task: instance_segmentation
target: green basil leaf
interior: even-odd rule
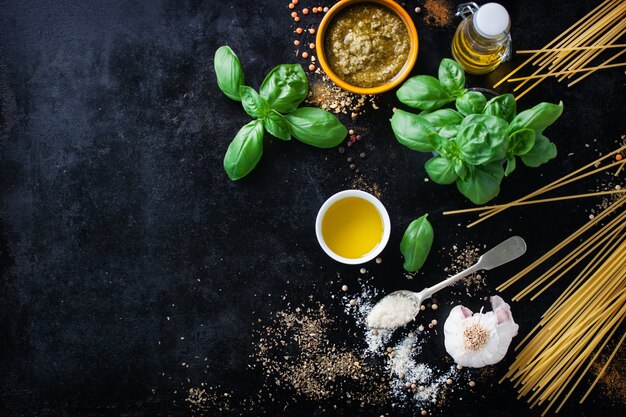
[[[425,163],[425,169],[430,179],[437,184],[445,185],[453,183],[458,177],[454,169],[454,164],[449,160],[439,156],[435,156]]]
[[[263,125],[268,133],[279,139],[287,141],[291,139],[291,135],[290,133],[289,126],[284,116],[274,110],[271,110],[268,116],[263,119]]]
[[[508,144],[508,151],[515,155],[523,155],[529,152],[533,148],[535,141],[535,131],[531,129],[524,129],[514,132],[509,135]]]
[[[237,180],[245,176],[251,172],[258,163],[263,153],[263,144],[262,140],[264,131],[261,120],[253,120],[241,128],[229,146],[224,159],[224,167],[226,172],[231,180]]]
[[[515,169],[516,167],[516,159],[514,155],[510,153],[507,153],[506,160],[506,166],[505,170],[504,175],[508,177]]]
[[[441,85],[445,91],[457,97],[461,95],[465,85],[465,74],[462,66],[452,59],[444,58],[440,63],[438,71],[438,78]]]
[[[510,123],[516,115],[516,100],[512,94],[505,94],[498,96],[491,99],[486,103],[483,113],[499,117],[505,120]]]
[[[281,113],[288,113],[296,109],[300,104],[308,95],[308,81],[305,73],[300,64],[285,64],[274,67],[265,78],[260,88],[260,95],[267,100],[271,108]]]
[[[269,106],[266,100],[259,95],[253,88],[244,85],[240,87],[240,94],[242,105],[245,111],[252,117],[256,118],[260,118],[264,117],[268,115],[270,110]]]
[[[462,179],[466,179],[467,176],[469,171],[468,165],[463,162],[460,158],[455,158],[453,162],[454,166],[455,174]]]
[[[431,225],[427,218],[428,214],[426,214],[410,223],[403,236],[400,245],[401,252],[404,257],[404,269],[411,272],[417,272],[424,264],[431,249],[434,237],[434,233]]]
[[[562,113],[563,109],[563,104],[561,101],[558,105],[550,103],[542,102],[532,108],[519,113],[511,122],[509,126],[508,133],[515,132],[522,129],[532,129],[539,133],[540,133],[557,120]]]
[[[303,107],[295,110],[286,115],[285,118],[289,126],[291,134],[300,141],[310,145],[322,148],[327,148],[336,146],[346,137],[347,133],[346,129],[334,115],[321,109],[310,107]]]
[[[436,110],[453,101],[455,97],[445,91],[437,79],[431,76],[424,75],[420,75],[408,79],[396,93],[399,100],[408,106],[422,110]]]
[[[412,113],[397,109],[391,119],[391,125],[397,141],[410,149],[421,152],[429,152],[433,150],[433,142],[436,138],[437,134],[433,126],[427,121],[421,117]]]
[[[439,131],[439,135],[444,138],[448,139],[452,139],[454,138],[458,135],[460,124],[455,124],[453,125],[449,125],[445,126]]]
[[[214,58],[214,68],[219,88],[229,98],[236,101],[241,101],[239,88],[244,84],[244,77],[242,68],[239,60],[229,46],[222,46],[216,50]]]
[[[466,117],[462,123],[456,141],[458,144],[461,156],[465,162],[471,165],[478,165],[493,161],[501,161],[505,158],[507,142],[506,130],[507,124],[504,120],[490,115],[475,114]]]
[[[485,107],[487,101],[484,95],[481,93],[473,91],[469,91],[464,94],[456,99],[455,105],[459,112],[465,116],[473,114],[478,114],[482,113]]]
[[[475,204],[484,204],[497,196],[500,190],[500,184],[504,176],[504,171],[502,161],[495,161],[484,165],[476,166],[470,166],[468,175],[465,179],[459,178],[456,182],[458,190],[471,201]]]
[[[537,167],[549,161],[557,156],[557,150],[556,145],[547,138],[541,134],[538,134],[535,138],[535,142],[531,150],[525,154],[520,156],[520,157],[525,165],[531,167]]]
[[[432,124],[432,126],[438,131],[446,126],[451,125],[457,125],[461,123],[464,117],[458,112],[452,109],[445,108],[430,112],[422,112],[418,115]]]

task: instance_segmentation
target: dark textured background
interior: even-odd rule
[[[449,245],[469,242],[492,245],[512,234],[524,235],[530,247],[526,259],[488,274],[490,289],[582,224],[595,202],[579,201],[511,211],[469,231],[457,225],[467,219],[442,217],[440,211],[469,205],[454,189],[424,182],[423,162],[429,157],[401,147],[393,138],[388,120],[397,101],[392,93],[381,98],[381,109],[346,124],[362,133],[363,140],[346,154],[267,139],[262,162],[247,179],[231,183],[223,171],[222,159],[229,142],[247,118],[241,107],[218,92],[212,70],[214,49],[228,43],[241,58],[248,83],[257,88],[264,75],[278,63],[296,62],[287,0],[255,3],[246,1],[5,1],[0,1],[0,263],[0,416],[144,416],[189,415],[185,390],[202,382],[238,392],[240,396],[254,395],[262,381],[259,371],[248,369],[253,348],[252,322],[267,317],[285,303],[280,294],[296,304],[311,295],[339,310],[336,285],[328,284],[340,272],[344,283],[356,288],[359,268],[338,265],[325,256],[316,243],[313,228],[316,211],[328,196],[349,186],[353,176],[344,157],[366,150],[368,158],[358,164],[368,181],[379,183],[394,226],[382,265],[368,265],[380,289],[418,288],[441,279]],[[520,169],[503,182],[499,203],[520,196],[613,148],[624,130],[624,70],[599,72],[571,89],[550,80],[520,101],[523,109],[541,101],[565,101],[565,114],[547,133],[558,144],[560,157],[538,170]],[[514,44],[519,48],[541,47],[590,9],[593,2],[526,1],[504,1],[512,17]],[[507,363],[497,366],[491,380],[479,380],[478,395],[451,402],[442,411],[457,415],[530,416],[524,401],[518,401],[509,383],[496,385]],[[404,280],[398,244],[405,225],[422,212],[429,212],[437,234],[434,251],[418,282]],[[448,55],[454,27],[435,29],[425,26],[422,16],[413,14],[422,44],[415,73],[434,74],[440,59]],[[513,304],[513,312],[525,335],[557,292],[557,287],[540,301]],[[581,409],[572,401],[562,415],[616,415],[623,411],[596,392]],[[249,415],[312,415],[318,404],[301,401],[286,410],[270,401]],[[340,403],[337,415],[377,415],[389,410],[359,410]],[[488,77],[467,77],[470,85],[488,87],[510,64]],[[441,302],[468,302],[461,296],[448,299],[441,293]],[[295,394],[277,388],[277,398],[289,398]],[[422,2],[403,2],[410,11]],[[441,323],[450,306],[438,312]]]

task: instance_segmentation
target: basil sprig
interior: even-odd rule
[[[308,94],[308,80],[300,64],[285,64],[276,66],[265,78],[261,85],[259,92],[244,84],[244,75],[239,59],[228,46],[222,46],[215,52],[214,65],[218,86],[225,95],[233,100],[241,102],[246,113],[255,119],[241,128],[230,144],[224,158],[224,169],[231,180],[237,180],[249,174],[256,166],[260,160],[263,152],[263,137],[265,131],[277,138],[286,141],[290,140],[292,136],[304,143],[321,148],[328,148],[338,145],[347,136],[347,130],[334,115],[319,108],[306,107],[298,108]]]
[[[541,103],[518,114],[515,98],[510,94],[504,94],[488,100],[480,92],[468,91],[465,87],[465,75],[461,66],[453,60],[443,59],[439,66],[438,79],[427,75],[416,76],[407,80],[397,92],[399,100],[409,106],[423,111],[419,115],[400,110],[395,111],[390,123],[398,142],[415,151],[437,153],[424,165],[429,178],[439,184],[456,183],[458,190],[475,204],[483,204],[499,195],[501,180],[516,169],[516,156],[528,167],[537,167],[556,157],[557,153],[556,145],[543,135],[543,131],[557,120],[563,111],[563,104]],[[454,102],[456,110],[443,107]]]

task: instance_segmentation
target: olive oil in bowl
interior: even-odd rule
[[[323,205],[318,214],[316,229],[318,240],[325,252],[334,259],[344,263],[353,264],[362,263],[372,259],[382,251],[389,237],[390,231],[390,224],[388,215],[381,202],[371,195],[362,191],[352,190],[347,190],[334,195]]]

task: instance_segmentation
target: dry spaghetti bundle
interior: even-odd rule
[[[532,84],[515,97],[519,99],[548,77],[559,77],[559,81],[576,76],[578,77],[569,83],[568,87],[572,86],[598,70],[626,66],[626,62],[612,63],[626,52],[626,44],[618,42],[626,32],[626,3],[622,0],[605,0],[599,5],[541,49],[537,50],[521,50],[516,53],[528,53],[532,54],[529,58],[498,82],[495,87],[506,81],[511,82],[521,82],[514,89],[515,93],[532,80]],[[514,74],[531,63],[537,68],[530,76],[511,78]]]
[[[621,336],[600,373],[579,401],[583,403],[620,347],[626,335],[621,326],[626,316],[626,214],[625,208],[626,196],[622,196],[593,219],[519,273],[501,285],[497,290],[505,290],[558,253],[565,252],[556,263],[512,299],[519,300],[530,295],[533,300],[579,264],[584,265],[567,288],[542,317],[540,322],[515,350],[521,349],[503,380],[508,378],[515,383],[521,397],[527,397],[531,407],[544,404],[543,416],[554,407],[557,413],[579,385],[591,367],[616,333]],[[583,241],[567,252],[565,251],[575,243],[579,241]]]

